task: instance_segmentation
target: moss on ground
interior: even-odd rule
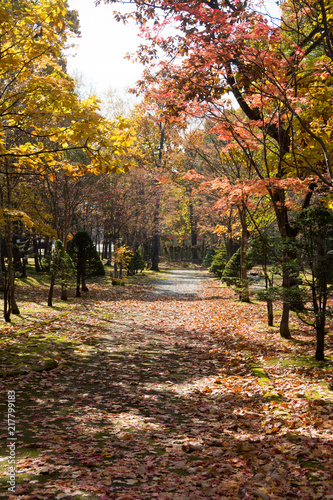
[[[276,365],[278,364],[282,366],[288,366],[303,367],[311,369],[312,368],[325,368],[333,371],[333,360],[331,356],[326,356],[326,361],[317,361],[313,356],[309,355],[307,356],[290,356],[282,358],[272,358],[266,362],[270,365]]]

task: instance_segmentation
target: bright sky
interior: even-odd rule
[[[128,53],[134,54],[141,40],[138,36],[139,30],[135,23],[125,25],[116,22],[113,18],[114,4],[95,6],[94,0],[68,0],[70,8],[78,11],[81,28],[81,38],[76,39],[77,48],[75,57],[68,57],[68,69],[70,74],[77,73],[82,76],[87,86],[87,92],[100,94],[109,88],[122,90],[129,87],[133,87],[142,74],[143,66],[123,58]],[[274,0],[266,0],[270,13],[278,12]],[[117,9],[125,9],[123,5],[117,3]],[[130,5],[129,10],[134,8]]]
[[[94,0],[68,0],[70,8],[78,11],[81,28],[81,38],[76,39],[77,48],[75,57],[68,57],[68,70],[70,74],[77,72],[82,75],[87,84],[99,93],[109,88],[116,89],[122,89],[133,86],[140,77],[143,66],[123,58],[128,53],[135,53],[141,39],[137,36],[139,32],[138,27],[133,24],[124,25],[115,21],[112,14],[116,7],[112,4],[95,7]]]

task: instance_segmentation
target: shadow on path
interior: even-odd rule
[[[146,299],[123,297],[116,303],[97,303],[77,312],[75,318],[60,318],[55,327],[70,336],[78,328],[83,333],[81,350],[70,352],[66,363],[48,374],[35,373],[8,382],[6,389],[16,390],[17,464],[17,492],[23,500],[43,499],[132,499],[193,500],[206,498],[232,500],[239,498],[271,500],[298,498],[300,487],[312,488],[305,474],[300,474],[300,466],[292,466],[293,448],[306,462],[308,446],[327,445],[314,437],[310,444],[309,438],[286,433],[277,437],[276,430],[269,434],[263,434],[266,402],[262,389],[251,374],[245,358],[241,356],[233,330],[226,330],[223,345],[212,335],[203,331],[207,301],[203,300],[204,280],[198,271],[176,271],[162,276],[146,294]],[[6,493],[6,475],[3,474],[3,498]],[[6,448],[2,448],[2,456],[6,458]],[[276,492],[269,497],[264,491]],[[276,418],[269,425],[278,425]]]

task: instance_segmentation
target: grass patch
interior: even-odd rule
[[[311,369],[312,368],[323,368],[333,370],[333,363],[332,356],[326,356],[326,361],[317,361],[313,356],[310,355],[306,356],[291,356],[283,358],[284,359],[278,358],[273,358],[267,361],[267,364],[272,366],[279,365],[287,367],[293,366],[298,367],[302,367]]]
[[[264,369],[260,367],[257,363],[249,362],[249,366],[253,375],[257,377],[259,385],[266,391],[264,395],[265,400],[269,402],[274,401],[278,402],[281,401],[281,397],[276,391]]]
[[[17,277],[15,281],[16,286],[23,288],[29,288],[39,286],[45,287],[50,285],[50,279],[49,274],[45,272],[37,273],[33,264],[29,263],[26,268],[27,274],[27,278]]]
[[[269,383],[270,381],[268,376],[263,369],[256,364],[251,362],[250,361],[249,366],[253,375],[265,382]]]
[[[180,476],[188,476],[191,474],[186,470],[184,469],[172,468],[171,467],[170,472],[171,472],[175,473]]]
[[[71,338],[67,337],[65,330],[55,327],[50,326],[53,322],[69,314],[70,313],[66,312],[51,319],[38,323],[33,326],[16,332],[9,333],[2,340],[2,352],[0,370],[0,377],[5,377],[32,371],[48,371],[58,366],[59,362],[71,360],[74,356],[81,357],[87,356],[92,348],[88,343],[83,343],[78,339]],[[43,327],[43,332],[37,331]]]

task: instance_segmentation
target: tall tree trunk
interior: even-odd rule
[[[4,318],[6,322],[11,322],[11,307],[10,292],[9,294],[10,289],[9,284],[8,273],[5,273],[5,277],[4,296]]]
[[[291,337],[289,326],[290,306],[290,301],[288,297],[288,293],[287,293],[291,286],[290,281],[290,274],[289,263],[290,255],[287,249],[283,249],[283,259],[282,282],[282,286],[286,292],[287,298],[283,302],[282,315],[280,325],[280,334],[282,338],[290,339]]]
[[[270,196],[272,200],[282,241],[283,248],[282,251],[282,287],[287,291],[290,287],[290,274],[289,263],[290,257],[289,250],[286,244],[287,239],[293,236],[288,220],[287,209],[285,205],[285,194],[283,189],[275,189],[274,191],[270,191]],[[291,337],[289,326],[290,303],[288,299],[284,299],[283,306],[282,315],[280,323],[280,334],[282,338],[290,339]]]
[[[291,337],[289,326],[289,319],[290,307],[289,303],[285,302],[283,304],[283,308],[282,315],[280,323],[280,334],[282,338],[290,339]]]
[[[112,258],[112,242],[110,237],[108,248],[109,248],[108,260],[109,258],[110,264],[111,266]]]
[[[192,189],[190,185],[188,189],[189,199],[189,216],[190,220],[191,240],[191,260],[195,263],[198,259],[197,236],[198,238],[197,231],[197,225],[196,220],[194,216],[193,210],[192,195]]]
[[[13,257],[12,244],[12,237],[13,239],[12,230],[12,223],[10,219],[7,219],[5,227],[5,235],[7,247],[8,269],[7,268],[8,278],[8,293],[9,315],[9,319],[11,314],[17,315],[21,313],[20,312],[16,302],[15,295],[15,278]]]
[[[70,190],[68,186],[68,182],[67,179],[63,187],[64,209],[64,217],[63,232],[63,236],[62,240],[63,242],[65,252],[67,252],[67,247],[68,237],[70,230],[70,220],[71,216],[70,209],[70,204],[69,200],[70,196]],[[61,300],[66,301],[68,300],[67,284],[68,280],[68,276],[65,270],[62,270],[62,275]]]
[[[55,281],[55,273],[54,271],[51,275],[50,286],[48,296],[48,306],[51,307],[53,306],[53,296]]]
[[[5,290],[5,279],[3,271],[4,267],[3,245],[3,239],[1,235],[0,236],[0,290]]]
[[[81,279],[81,271],[78,264],[77,271],[77,275],[76,292],[76,297],[81,297],[80,289]]]
[[[197,246],[198,242],[198,238],[196,221],[192,221],[191,228],[191,257],[193,262],[197,262],[198,260],[198,248]]]
[[[46,263],[45,267],[44,265],[45,271],[49,272],[50,270],[51,255],[52,249],[52,243],[50,239],[51,238],[47,236],[45,239],[45,240],[44,259]]]
[[[324,353],[324,349],[325,327],[325,317],[323,314],[323,317],[317,317],[316,320],[316,326],[315,324],[316,332],[316,348],[315,359],[318,361],[323,361],[325,360]]]
[[[36,236],[34,234],[33,239],[33,251],[34,255],[35,269],[37,273],[41,273],[43,271],[41,265],[40,266],[39,250]]]
[[[65,301],[69,300],[68,299],[67,287],[68,275],[65,269],[62,269],[61,274],[61,300]],[[67,236],[66,234],[63,242],[64,250],[66,253],[67,251]]]
[[[327,289],[326,276],[324,279],[325,281],[323,285],[322,296],[318,298],[317,295],[315,286],[312,287],[312,298],[315,316],[316,316],[315,322],[316,336],[316,348],[315,359],[318,361],[324,361],[324,350],[325,328],[326,318],[327,296]]]
[[[28,257],[28,253],[30,241],[29,239],[27,240],[26,240],[23,247],[22,258],[22,278],[27,278],[27,273]]]
[[[14,266],[14,271],[22,274],[23,270],[22,262],[21,259],[21,255],[19,247],[17,243],[17,236],[13,236],[12,243],[13,260]]]
[[[227,256],[227,260],[228,262],[231,258],[233,254],[233,239],[228,234],[225,239],[226,252]]]
[[[268,322],[268,326],[273,326],[273,318],[274,320],[273,311],[273,303],[271,299],[267,299],[266,304],[267,302],[267,306]]]
[[[268,325],[269,326],[273,326],[273,319],[274,321],[273,314],[273,300],[269,297],[271,296],[267,295],[266,303],[267,305]],[[264,259],[264,263],[265,285],[266,291],[268,291],[273,285],[273,277],[270,281],[267,270],[267,257],[265,254]]]
[[[84,263],[82,266],[82,273],[81,277],[82,281],[82,288],[81,286],[82,291],[87,292],[88,290],[88,288],[86,284],[86,267]]]
[[[116,280],[119,276],[118,269],[118,263],[116,262],[114,262],[114,267],[113,276]]]
[[[152,261],[151,270],[159,272],[159,265],[160,243],[160,215],[159,211],[160,207],[160,194],[158,186],[156,184],[156,199],[154,215],[153,226],[152,250]]]
[[[228,262],[231,258],[234,252],[233,251],[233,243],[232,224],[232,209],[230,209],[230,213],[228,219],[227,227],[227,231],[224,238],[227,256],[227,260]]]
[[[247,260],[248,240],[248,236],[249,234],[246,219],[246,209],[243,207],[239,207],[239,214],[241,223],[242,231],[241,238],[240,261],[240,268],[241,290],[241,294],[240,298],[242,302],[250,302],[249,291],[249,286],[247,274],[247,265],[246,258]]]

